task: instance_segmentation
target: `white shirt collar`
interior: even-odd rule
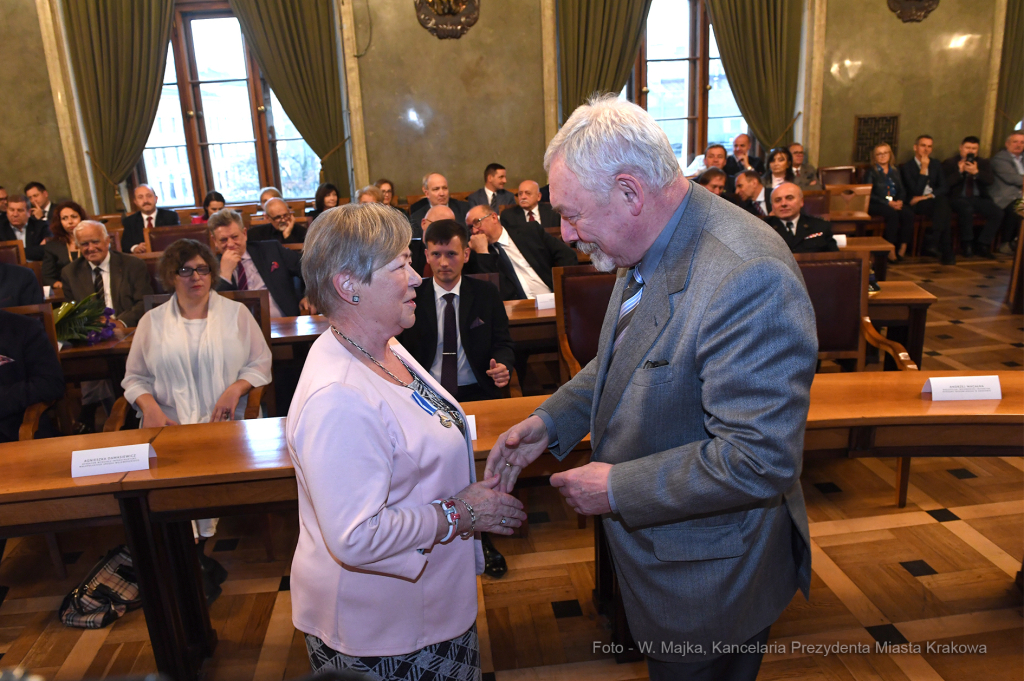
[[[487,198],[488,205],[490,204],[496,192],[493,191],[489,189],[485,186],[484,189],[486,198]]]
[[[89,263],[90,271],[94,270],[97,266],[102,272],[110,272],[109,265],[111,257],[110,251],[109,251],[104,259],[99,265],[94,267],[92,263]]]
[[[149,218],[155,218],[159,209],[153,211],[153,213],[149,214],[139,211],[142,215],[144,221]]]
[[[504,247],[508,246],[511,241],[510,237],[507,231],[503,226],[502,228],[502,233],[497,242],[499,244]]]
[[[22,233],[26,232],[29,223],[27,223],[21,227],[17,227],[12,224],[10,225],[11,227],[15,232]]]
[[[758,195],[755,200],[756,202],[765,203],[766,203],[765,198],[765,190],[763,186],[762,189]]]
[[[447,291],[437,283],[436,279],[432,278],[432,282],[435,295],[435,304],[436,304],[442,301],[443,296],[449,293],[455,293],[456,298],[460,298],[461,285],[462,281],[462,275],[451,290],[452,291]]]

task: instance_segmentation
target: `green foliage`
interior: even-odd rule
[[[54,318],[58,340],[68,342],[90,340],[89,333],[98,334],[104,331],[108,326],[106,315],[107,311],[102,302],[97,298],[97,294],[93,293],[77,302],[67,302],[61,305],[55,313]]]

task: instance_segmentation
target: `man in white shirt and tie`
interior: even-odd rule
[[[540,203],[541,195],[539,184],[531,180],[527,180],[520,183],[516,196],[517,207],[511,207],[501,212],[501,223],[508,228],[518,227],[530,223],[534,223],[546,228],[560,227],[560,217],[551,209],[550,205]]]
[[[168,226],[175,226],[179,224],[179,218],[175,211],[157,208],[158,197],[150,185],[142,184],[136,187],[133,194],[134,201],[139,211],[124,218],[121,245],[122,252],[143,253],[147,251],[145,243],[145,229]]]
[[[771,210],[771,189],[766,189],[762,183],[761,178],[755,170],[746,170],[737,175],[735,179],[736,189],[736,194],[743,202],[741,206],[756,216],[766,220]]]

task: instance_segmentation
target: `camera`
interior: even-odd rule
[[[966,155],[965,160],[966,163],[975,163],[976,161],[976,156],[974,153],[970,153]]]

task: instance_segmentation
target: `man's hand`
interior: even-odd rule
[[[299,301],[299,306],[300,314],[307,315],[316,315],[317,311],[316,307],[309,302],[308,297],[304,297]]]
[[[37,207],[33,205],[30,211],[32,216],[37,219],[43,219],[44,215],[43,208]]]
[[[469,243],[470,247],[475,253],[488,254],[489,243],[486,235],[481,233],[482,234],[474,234],[470,236]]]
[[[920,164],[920,175],[927,175],[930,162],[930,157],[926,157],[922,159],[918,159]]]
[[[964,163],[963,166],[962,172],[965,172],[971,175],[977,175],[979,171],[978,170],[978,166],[976,161],[971,163]]]
[[[903,205],[903,201],[899,200],[894,200],[890,202],[890,204],[893,209],[898,211],[902,210]]]
[[[734,156],[743,169],[751,169],[752,166],[749,163],[747,155],[743,154],[744,155],[734,155]]]
[[[509,383],[510,377],[510,373],[507,367],[503,364],[497,363],[493,357],[490,361],[490,366],[486,373],[494,382],[498,388],[503,388]]]
[[[547,449],[548,443],[547,428],[538,416],[532,415],[499,436],[487,459],[484,478],[489,478],[496,474],[502,476],[498,490],[510,494],[521,471],[540,456]]]
[[[284,239],[288,239],[293,231],[294,225],[295,225],[294,221],[289,222],[291,223],[281,229],[282,234]]]
[[[223,252],[220,263],[220,277],[230,282],[234,272],[241,260],[241,253],[234,250],[228,249]]]
[[[142,242],[135,245],[131,247],[131,252],[136,254],[149,252],[144,242]]]
[[[921,196],[915,196],[910,199],[910,205],[913,206],[925,200],[934,198],[934,195],[925,195]]]
[[[552,475],[550,479],[551,485],[559,490],[576,513],[584,515],[599,515],[611,512],[608,496],[609,480],[612,464],[592,462],[580,467]]]

